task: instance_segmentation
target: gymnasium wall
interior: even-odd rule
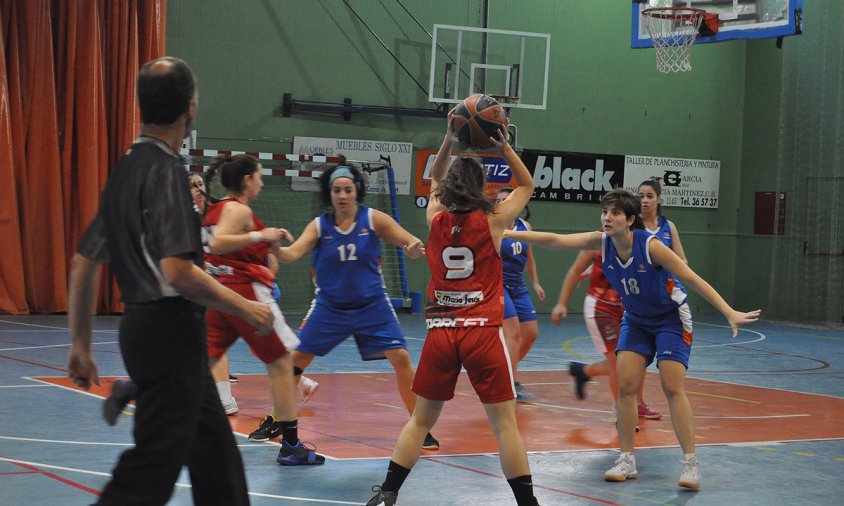
[[[748,148],[743,139],[752,132],[764,132],[770,120],[757,91],[749,92],[750,80],[777,75],[779,61],[771,40],[750,44],[740,41],[697,46],[693,52],[693,72],[667,76],[656,72],[653,50],[630,50],[630,2],[536,1],[498,0],[490,3],[488,27],[552,34],[549,104],[546,111],[513,110],[511,121],[519,127],[518,148],[711,159],[721,161],[720,205],[716,210],[667,209],[665,213],[678,227],[690,264],[731,302],[741,306],[757,305],[758,295],[747,288],[745,278],[762,284],[767,274],[755,271],[751,256],[737,253],[737,247],[757,238],[747,238],[747,192],[741,187],[754,179],[743,174],[744,157],[767,156],[768,148]],[[198,147],[290,152],[294,136],[342,137],[413,142],[415,150],[439,147],[445,120],[356,114],[350,123],[329,115],[297,114],[285,119],[275,113],[285,92],[301,100],[337,102],[351,96],[355,103],[403,107],[430,107],[425,95],[342,1],[306,2],[274,0],[240,2],[233,14],[231,2],[223,0],[184,0],[168,3],[167,52],[188,60],[199,78]],[[430,38],[395,1],[350,1],[349,3],[420,82],[427,87]],[[558,232],[590,231],[600,225],[598,204],[536,203],[530,205],[534,229]],[[434,23],[482,26],[481,1],[403,0],[404,6],[430,31]],[[536,250],[538,269],[548,298],[536,308],[549,313],[574,253]],[[414,234],[425,237],[424,215],[410,196],[399,199],[402,222]],[[424,291],[428,270],[422,262],[409,262],[410,290]],[[713,312],[709,306],[693,296],[693,311]],[[571,310],[579,313],[580,294],[573,295]],[[763,93],[774,94],[773,84],[760,84]],[[764,170],[765,161],[749,163],[753,170]],[[762,126],[747,126],[749,120]]]

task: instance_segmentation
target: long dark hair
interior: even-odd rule
[[[220,183],[224,188],[233,193],[238,194],[243,193],[243,177],[247,175],[252,175],[258,170],[259,162],[255,157],[244,154],[239,154],[228,156],[221,156],[217,157],[212,161],[210,166],[205,175],[206,185],[207,189],[215,177],[219,174]]]
[[[433,192],[433,197],[437,198],[448,210],[482,210],[488,214],[494,212],[494,204],[487,199],[484,190],[485,178],[483,168],[479,160],[469,157],[459,157],[452,163],[444,180]]]
[[[623,188],[616,188],[604,194],[601,200],[601,206],[603,210],[614,205],[620,208],[625,214],[626,218],[634,217],[634,221],[629,230],[638,229],[644,229],[644,225],[640,216],[641,208],[641,202],[638,196]]]
[[[356,202],[363,203],[366,193],[366,182],[362,172],[358,167],[347,163],[345,156],[339,155],[340,160],[338,165],[329,168],[324,171],[319,179],[320,200],[322,201],[323,205],[327,207],[331,206],[331,177],[334,172],[340,168],[344,168],[350,171],[353,177],[353,181],[356,188]]]
[[[641,183],[638,188],[640,188],[643,186],[647,186],[653,189],[657,196],[657,197],[661,197],[661,186],[659,177],[654,176],[646,180]],[[657,211],[657,215],[661,215],[661,204],[658,204]]]

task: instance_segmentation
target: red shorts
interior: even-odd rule
[[[238,337],[242,337],[248,344],[252,353],[265,364],[275,361],[288,353],[288,349],[294,348],[299,345],[299,340],[287,324],[272,295],[270,288],[260,283],[225,285],[248,300],[259,301],[271,306],[274,316],[273,328],[270,333],[258,336],[255,328],[249,325],[240,318],[214,309],[209,309],[206,316],[207,330],[208,356],[216,358],[220,358],[225,351],[233,344]]]
[[[515,398],[515,392],[511,370],[510,360],[504,340],[502,327],[429,328],[412,385],[412,391],[418,395],[430,400],[446,401],[453,398],[456,383],[462,366],[466,369],[470,380],[481,402],[486,404],[507,401]]]
[[[611,304],[596,298],[588,294],[584,300],[584,318],[588,329],[592,338],[596,351],[603,353],[614,353],[617,345],[620,331],[621,320],[625,311],[621,304]]]

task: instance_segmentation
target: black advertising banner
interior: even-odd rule
[[[603,194],[617,187],[623,186],[625,157],[620,155],[524,150],[520,156],[533,177],[535,188],[532,201],[548,201],[594,203],[599,203]]]

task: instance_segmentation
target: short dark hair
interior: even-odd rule
[[[164,125],[173,123],[182,115],[188,111],[190,102],[195,96],[195,79],[190,67],[182,59],[171,57],[163,57],[144,64],[139,73],[137,80],[137,90],[142,122],[146,124],[157,124]],[[162,67],[162,63],[169,64]]]
[[[604,194],[601,200],[601,206],[602,210],[615,205],[621,209],[625,214],[626,218],[635,217],[634,221],[630,229],[645,229],[640,216],[641,208],[641,202],[639,197],[624,188],[616,188]]]
[[[363,203],[366,193],[366,183],[363,174],[359,168],[346,162],[346,158],[340,154],[340,164],[329,168],[324,171],[319,178],[319,185],[320,199],[324,206],[328,207],[331,206],[331,176],[336,170],[342,167],[352,172],[354,185],[356,189],[356,202]]]

